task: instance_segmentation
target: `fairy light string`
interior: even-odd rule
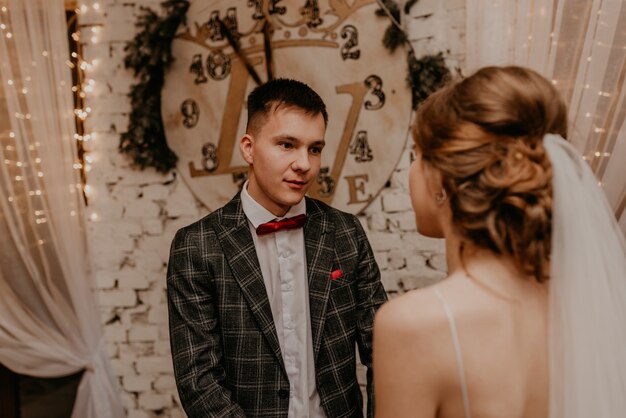
[[[7,175],[7,180],[3,185],[6,191],[6,204],[12,205],[21,202],[34,216],[34,222],[38,225],[47,223],[45,207],[36,197],[43,197],[45,192],[42,182],[45,175],[42,165],[42,156],[39,151],[40,143],[36,141],[26,145],[24,138],[32,129],[32,124],[38,116],[26,111],[28,95],[35,94],[32,90],[35,81],[28,71],[13,72],[17,58],[10,52],[16,50],[15,36],[22,31],[14,31],[12,27],[10,6],[0,3],[0,35],[9,59],[14,61],[4,63],[4,74],[11,74],[2,87],[8,110],[8,116],[16,119],[5,125],[0,135],[0,164],[4,165],[3,170]],[[96,134],[88,131],[86,121],[93,110],[86,104],[89,94],[95,91],[96,83],[93,79],[86,77],[86,73],[93,70],[98,64],[98,59],[87,60],[83,56],[83,47],[86,42],[96,46],[99,42],[100,24],[82,24],[83,21],[97,21],[101,16],[102,11],[99,2],[88,4],[84,2],[78,7],[66,9],[66,15],[68,32],[69,58],[66,62],[71,71],[72,86],[67,86],[73,93],[75,133],[74,138],[77,149],[76,158],[71,167],[79,172],[80,183],[70,185],[70,191],[79,190],[87,204],[93,195],[93,189],[87,182],[87,175],[97,157],[89,143],[95,140]],[[33,57],[32,66],[36,68],[38,60],[52,58],[50,52],[43,46],[38,56]],[[99,215],[92,210],[88,218],[93,221],[98,220]],[[76,211],[71,209],[70,216],[77,216]],[[43,245],[43,240],[39,239],[35,241]],[[60,81],[61,87],[65,86],[66,82]]]

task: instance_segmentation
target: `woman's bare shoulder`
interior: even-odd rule
[[[377,393],[377,408],[381,416],[400,416],[415,415],[416,410],[422,411],[417,416],[434,416],[449,383],[449,376],[455,376],[453,366],[449,360],[454,358],[446,315],[444,310],[434,291],[439,284],[430,287],[411,291],[386,303],[377,313],[374,328],[374,364]],[[379,406],[378,395],[385,399]]]
[[[396,340],[401,339],[405,342],[412,341],[421,345],[429,343],[422,337],[427,336],[429,341],[433,343],[433,339],[443,327],[447,332],[447,320],[441,302],[437,299],[434,290],[442,284],[436,284],[425,288],[413,290],[392,299],[381,307],[376,316],[375,329],[389,335],[393,335]]]

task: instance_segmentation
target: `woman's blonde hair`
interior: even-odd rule
[[[548,266],[550,255],[552,199],[551,180],[552,176],[551,165],[543,146],[543,136],[548,133],[560,134],[566,139],[567,121],[566,106],[551,83],[539,74],[529,69],[512,66],[508,67],[485,67],[466,79],[451,83],[432,95],[420,106],[412,132],[416,145],[420,148],[423,160],[442,173],[444,187],[450,199],[453,226],[463,241],[495,252],[512,256],[520,269],[541,282],[548,278]]]

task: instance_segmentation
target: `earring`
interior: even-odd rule
[[[445,189],[446,188],[442,188],[441,193],[436,193],[435,196],[436,203],[439,205],[441,205],[446,201],[447,197],[447,193]]]

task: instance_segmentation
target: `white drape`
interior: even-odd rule
[[[120,417],[124,415],[115,378],[110,368],[103,341],[84,228],[83,204],[78,173],[74,167],[76,155],[71,75],[67,64],[69,53],[63,0],[0,0],[0,238],[0,362],[15,372],[40,377],[66,376],[86,368],[79,386],[73,414],[73,418]]]
[[[514,64],[530,67],[552,80],[568,103],[570,127],[569,140],[587,159],[604,190],[624,232],[626,231],[626,0],[467,0],[466,52],[468,74],[482,66]]]

